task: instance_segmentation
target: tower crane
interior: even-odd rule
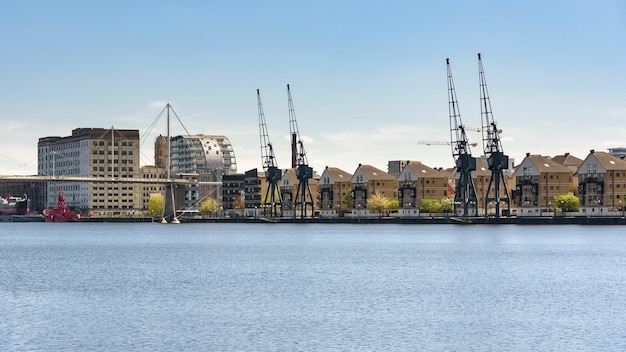
[[[418,140],[417,143],[419,145],[434,146],[432,145],[443,146],[451,146],[452,144],[452,142],[448,141],[434,141]],[[475,143],[468,143],[468,145],[472,147],[475,147],[479,144]]]
[[[455,163],[458,179],[455,186],[454,209],[456,215],[461,205],[464,218],[470,215],[477,215],[478,211],[478,207],[475,183],[472,175],[476,169],[476,158],[471,155],[470,144],[467,137],[464,125],[462,123],[461,117],[456,95],[449,59],[446,59],[448,88],[449,109],[451,140],[452,153]]]
[[[487,159],[488,167],[491,172],[491,176],[485,196],[485,215],[488,215],[488,206],[490,202],[495,202],[495,217],[499,219],[500,213],[500,202],[506,203],[507,208],[507,217],[510,212],[510,197],[505,177],[503,171],[508,169],[509,160],[508,156],[504,154],[499,134],[501,131],[497,127],[492,114],[491,106],[480,53],[478,53],[479,76],[480,94],[482,130],[484,154]],[[500,192],[502,187],[504,192]]]
[[[308,165],[308,161],[303,143],[300,137],[297,121],[289,84],[287,86],[289,118],[292,153],[292,166],[295,170],[296,176],[299,181],[294,201],[294,217],[299,207],[300,209],[301,218],[305,217],[307,213],[307,206],[311,207],[311,214],[314,214],[314,206],[313,199],[309,183],[309,179],[313,178],[313,169]]]
[[[267,205],[269,205],[269,215],[273,217],[279,215],[278,209],[281,205],[281,199],[279,190],[279,183],[282,177],[282,171],[278,168],[277,163],[271,142],[270,142],[265,119],[259,89],[257,89],[257,96],[259,123],[261,155],[266,178],[268,185],[264,200],[264,214],[267,210]]]

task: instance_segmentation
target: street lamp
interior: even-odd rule
[[[551,202],[548,202],[548,212],[551,212]]]

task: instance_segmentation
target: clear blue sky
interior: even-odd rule
[[[286,84],[291,84],[294,103],[310,164],[321,173],[324,166],[337,166],[352,174],[360,162],[386,170],[388,160],[419,160],[433,167],[451,167],[453,163],[449,146],[417,146],[417,140],[449,141],[449,125],[445,58],[450,58],[463,122],[470,127],[481,126],[476,53],[481,51],[495,120],[503,131],[503,150],[519,163],[527,152],[551,156],[568,152],[583,159],[591,149],[626,146],[626,4],[622,1],[297,1],[6,1],[2,1],[3,18],[0,22],[0,122],[0,174],[36,174],[38,137],[68,135],[76,127],[133,128],[143,135],[166,103],[170,101],[189,133],[224,134],[233,142],[240,171],[261,167],[256,96],[257,87],[261,91],[269,133],[281,168],[289,167],[290,155]],[[142,163],[152,163],[153,136],[147,136],[142,146]],[[480,134],[472,133],[469,138],[480,144],[472,153],[481,155]],[[184,134],[182,127],[172,124],[172,134]],[[164,119],[156,128],[166,134]]]

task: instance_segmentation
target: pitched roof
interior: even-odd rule
[[[476,176],[489,176],[491,175],[491,171],[489,170],[487,162],[477,159],[476,162]]]
[[[350,182],[352,175],[348,173],[343,170],[336,167],[326,167],[326,168],[324,172],[328,173],[331,178],[336,182]]]
[[[405,169],[406,167],[410,168],[417,177],[430,178],[448,178],[444,174],[421,163],[417,161],[411,161],[405,165]]]
[[[591,153],[600,163],[606,170],[626,170],[626,161],[615,156],[611,154],[604,152],[594,151],[596,152]]]
[[[292,184],[297,184],[298,180],[296,176],[295,169],[293,168],[283,169],[282,178],[284,180],[288,179],[290,180]]]
[[[555,172],[560,173],[570,173],[571,171],[569,168],[546,157],[539,155],[527,155],[526,158],[530,160],[537,170],[541,173],[551,173]]]
[[[397,178],[390,174],[386,172],[374,167],[370,165],[359,165],[359,168],[365,177],[369,180],[397,180]]]
[[[554,156],[551,160],[562,165],[567,166],[573,166],[577,167],[581,165],[583,161],[583,160],[569,154],[570,153],[564,153],[566,154]]]
[[[449,179],[454,179],[455,175],[455,171],[456,172],[454,168],[448,169],[443,169],[439,168],[441,169],[435,169],[445,177]]]

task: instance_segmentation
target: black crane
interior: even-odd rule
[[[484,154],[487,159],[488,167],[491,172],[491,176],[485,196],[485,215],[489,217],[488,207],[491,202],[495,202],[495,217],[500,218],[500,204],[505,202],[507,209],[507,217],[510,213],[510,197],[506,181],[504,174],[504,170],[508,169],[509,164],[509,160],[508,156],[504,154],[498,129],[494,120],[493,116],[488,92],[480,53],[478,53],[480,96],[481,114]]]
[[[296,176],[299,182],[294,200],[294,217],[295,217],[299,207],[301,218],[305,217],[307,213],[307,206],[310,206],[311,211],[310,214],[314,215],[314,206],[313,199],[309,183],[309,179],[313,178],[313,169],[309,166],[303,143],[300,137],[297,121],[289,84],[287,86],[290,131],[292,147],[292,166],[295,170]]]
[[[261,100],[259,89],[257,89],[257,95],[260,137],[261,155],[266,178],[268,185],[264,200],[263,207],[264,215],[268,215],[273,217],[279,215],[279,209],[281,205],[281,199],[279,189],[279,183],[282,177],[282,171],[278,168],[272,145],[269,139],[266,123]],[[267,214],[268,208],[269,206],[269,214]]]
[[[461,117],[456,95],[449,59],[446,59],[447,69],[448,92],[451,140],[452,152],[458,176],[455,188],[454,207],[455,214],[458,214],[460,209],[462,209],[462,216],[476,216],[478,212],[478,207],[476,191],[473,175],[476,169],[476,158],[471,156],[470,146]]]

